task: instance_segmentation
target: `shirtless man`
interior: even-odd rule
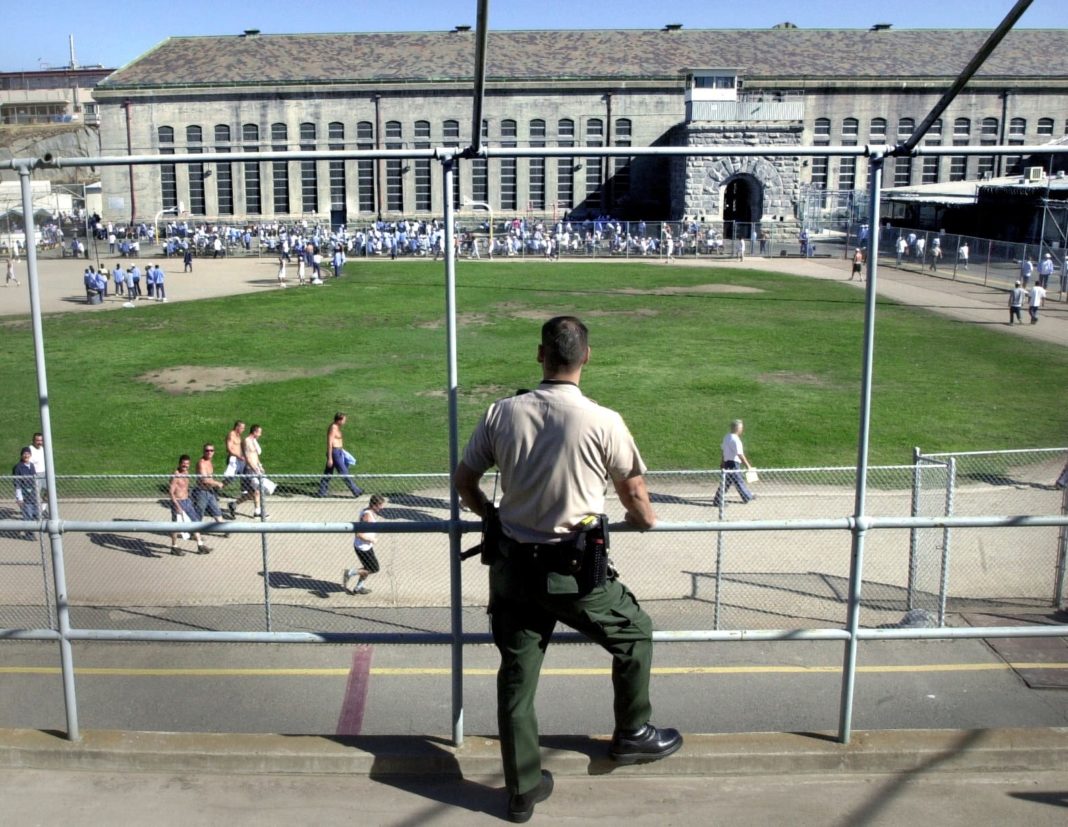
[[[184,454],[179,457],[177,468],[171,477],[169,489],[171,511],[173,521],[177,523],[181,520],[179,515],[184,514],[192,523],[200,521],[189,495],[189,476],[191,460],[189,456]],[[184,552],[177,545],[179,536],[179,532],[172,532],[171,537],[171,554],[177,556],[183,556]],[[196,543],[198,553],[203,554],[209,553],[211,549],[204,544],[199,532],[193,532],[192,536]]]
[[[253,517],[261,517],[260,477],[265,474],[261,460],[261,450],[258,440],[262,433],[262,426],[253,423],[248,435],[242,442],[242,454],[245,465],[242,481],[242,495],[236,500],[230,503],[228,507],[229,516],[231,520],[236,519],[236,507],[245,501],[252,500],[254,504]],[[262,518],[267,519],[268,515],[262,512]]]
[[[223,482],[214,478],[214,470],[213,463],[215,448],[213,444],[208,443],[203,446],[203,456],[198,460],[196,468],[197,480],[193,495],[195,509],[202,520],[211,515],[217,522],[223,522],[222,514],[218,499],[218,493],[223,487]]]
[[[357,486],[348,471],[349,465],[343,446],[342,428],[347,420],[347,415],[339,411],[328,428],[326,442],[326,463],[320,483],[318,497],[327,497],[330,475],[336,473],[342,476],[354,496],[358,497],[363,494],[363,490]]]
[[[224,472],[222,480],[224,485],[230,481],[244,470],[244,461],[242,445],[242,436],[245,429],[245,422],[237,420],[226,438],[226,447],[228,455],[227,466]]]

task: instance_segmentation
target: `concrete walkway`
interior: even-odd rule
[[[1068,346],[1068,305],[1060,294],[1052,290],[1038,325],[1029,325],[1025,311],[1023,325],[1008,326],[1007,291],[959,279],[943,278],[883,265],[877,272],[877,295],[904,304],[922,307],[965,323],[986,326],[1035,341]],[[138,263],[159,263],[166,273],[166,286],[169,303],[278,289],[276,278],[277,263],[272,258],[240,258],[195,260],[192,273],[183,273],[179,259],[144,259]],[[41,259],[39,265],[42,313],[150,310],[154,303],[144,300],[134,310],[124,308],[125,298],[110,295],[102,306],[87,306],[81,279],[87,261]],[[863,283],[849,281],[850,263],[836,258],[749,258],[742,262],[727,258],[677,259],[672,266],[699,267],[731,267],[787,273],[804,277],[839,280],[863,290]],[[16,268],[23,287],[0,289],[0,316],[30,313],[25,259]],[[354,260],[361,266],[388,266],[388,259]],[[632,259],[579,260],[607,266]],[[515,260],[515,266],[540,266],[539,260]],[[459,261],[458,268],[481,266],[480,262]],[[288,283],[295,286],[295,269],[290,266]],[[101,263],[113,268],[116,260],[106,259]]]
[[[1068,798],[1068,730],[994,730],[977,732],[913,731],[855,733],[850,745],[836,744],[829,734],[756,733],[725,735],[688,735],[682,751],[666,760],[645,766],[617,767],[604,757],[606,739],[543,735],[543,762],[557,780],[554,795],[536,808],[535,821],[583,824],[694,825],[760,825],[783,823],[804,827],[922,823],[942,825],[1029,824],[1062,825]],[[472,736],[457,750],[430,738],[335,739],[304,736],[86,732],[82,743],[72,744],[49,732],[0,730],[0,792],[7,820],[13,824],[286,824],[465,825],[503,822],[505,806],[496,740]]]

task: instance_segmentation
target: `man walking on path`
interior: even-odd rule
[[[1054,263],[1051,254],[1047,253],[1038,266],[1038,282],[1042,288],[1048,288],[1048,282],[1054,271]]]
[[[752,467],[744,452],[741,436],[744,431],[744,424],[742,420],[737,419],[732,421],[729,433],[725,436],[721,444],[721,469],[727,471],[725,482],[721,489],[717,490],[712,503],[713,507],[719,507],[721,501],[732,486],[737,486],[744,505],[757,497],[747,487],[743,472],[739,471],[743,462],[747,470],[751,470]]]
[[[1009,310],[1010,310],[1009,323],[1010,327],[1016,321],[1022,323],[1021,310],[1025,296],[1025,290],[1021,287],[1021,283],[1018,279],[1009,295]]]
[[[347,420],[347,414],[338,411],[328,429],[326,443],[326,463],[320,483],[318,497],[327,497],[330,475],[336,473],[342,477],[355,497],[361,496],[364,492],[354,481],[349,472],[349,454],[344,450],[343,443],[342,428]]]
[[[1036,282],[1028,292],[1028,305],[1031,324],[1037,324],[1039,320],[1039,311],[1044,303],[1046,295],[1046,290],[1040,283]]]
[[[190,497],[189,487],[190,467],[191,461],[189,456],[182,454],[179,459],[177,468],[171,477],[169,489],[170,503],[173,521],[179,523],[187,520],[191,522],[199,522],[200,518]],[[212,550],[204,544],[199,532],[193,532],[192,536],[196,543],[198,554],[208,554]],[[173,532],[171,536],[171,554],[175,556],[183,556],[184,552],[178,546],[179,532]]]

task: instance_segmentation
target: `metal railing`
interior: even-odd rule
[[[459,452],[456,335],[456,227],[453,194],[455,163],[459,157],[708,157],[849,156],[869,158],[869,215],[872,229],[868,241],[864,336],[860,344],[862,369],[855,481],[847,516],[766,520],[663,522],[648,536],[650,540],[696,532],[739,533],[819,531],[849,537],[848,556],[843,542],[843,571],[848,571],[840,590],[843,615],[841,626],[798,629],[731,629],[682,631],[657,637],[672,640],[836,640],[844,642],[841,694],[839,700],[839,741],[850,741],[859,642],[874,639],[1063,636],[1064,626],[937,628],[874,628],[861,625],[865,579],[872,574],[864,556],[869,547],[876,562],[875,539],[884,532],[920,530],[956,531],[966,528],[1037,530],[1068,525],[1065,514],[944,516],[879,516],[879,475],[868,464],[877,285],[880,244],[880,200],[885,160],[896,155],[1068,154],[1068,146],[935,147],[931,146],[768,146],[503,148],[478,145],[465,148],[228,153],[227,162],[287,160],[432,159],[442,164],[441,197],[445,206],[445,310],[447,346],[449,468],[456,467]],[[48,532],[47,556],[54,584],[55,628],[0,629],[0,636],[10,639],[46,639],[58,642],[69,739],[79,739],[72,643],[85,640],[244,641],[298,642],[393,641],[390,633],[236,632],[127,629],[112,630],[77,624],[68,587],[63,543],[78,535],[99,532],[169,535],[174,526],[165,520],[80,521],[61,518],[53,471],[51,410],[44,350],[36,249],[31,226],[26,251],[41,428],[44,434],[49,520],[28,523],[30,529]],[[377,530],[382,534],[442,534],[448,537],[448,556],[441,562],[449,571],[449,634],[426,633],[426,640],[450,643],[451,655],[453,742],[463,741],[463,644],[473,639],[463,631],[460,545],[464,535],[478,526],[461,518],[456,490],[448,488],[449,520],[384,523]],[[217,163],[218,154],[120,155],[76,159],[26,158],[0,162],[0,167],[15,170],[21,179],[23,214],[32,214],[31,177],[43,165],[57,168]],[[274,522],[234,522],[225,528],[233,535],[259,534],[266,576],[273,553],[267,541],[286,534],[349,534],[353,522]],[[988,55],[1011,20],[1011,15],[970,64]],[[27,520],[0,520],[0,531],[27,530]],[[486,0],[480,0],[479,28],[484,32]],[[188,529],[209,530],[215,524],[190,524]],[[630,532],[616,526],[619,545]],[[481,93],[476,89],[475,113],[481,112]],[[955,94],[966,75],[950,91]]]
[[[378,546],[383,569],[372,578],[373,594],[354,601],[344,590],[340,573],[354,562],[351,537],[361,506],[339,482],[327,497],[319,496],[321,476],[277,475],[274,494],[262,494],[263,517],[253,517],[251,502],[238,505],[236,522],[229,519],[229,506],[241,493],[237,479],[225,489],[219,514],[203,513],[201,523],[175,522],[164,476],[56,476],[54,497],[61,509],[67,606],[78,626],[136,636],[125,610],[136,605],[141,631],[162,632],[194,624],[205,632],[291,632],[310,629],[335,639],[351,630],[354,611],[370,624],[371,635],[401,625],[414,631],[391,636],[401,642],[449,639],[449,487],[447,474],[360,476],[363,488],[390,498],[379,529],[387,535]],[[663,640],[718,632],[841,624],[849,575],[848,533],[828,537],[818,524],[845,529],[856,480],[855,468],[761,469],[758,500],[744,505],[736,490],[717,495],[729,479],[725,470],[649,473],[650,493],[666,530],[645,535],[620,531],[614,538],[612,558],[652,616]],[[860,622],[865,628],[944,627],[947,614],[1057,606],[1064,599],[1065,531],[1054,524],[985,532],[932,524],[879,532],[871,539]],[[1043,517],[1068,514],[1066,495],[1051,484],[1068,453],[1065,449],[954,455],[918,455],[915,465],[869,468],[871,515],[878,520],[935,520],[996,512]],[[0,630],[58,630],[52,559],[44,553],[49,522],[18,520],[18,502],[0,499],[0,545],[18,573],[0,584]],[[459,596],[464,608],[485,604],[485,581],[479,566],[471,564],[464,571]],[[488,640],[485,629],[464,635],[468,642]],[[196,538],[212,551],[197,555]]]

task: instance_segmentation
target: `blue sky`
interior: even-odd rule
[[[0,72],[66,66],[69,61],[68,35],[74,35],[78,64],[118,68],[170,36],[236,34],[253,27],[267,33],[448,30],[459,24],[476,25],[477,0],[296,0],[260,0],[254,3],[187,0],[171,4],[148,4],[141,0],[113,0],[105,4],[80,0],[54,0],[46,4],[6,0],[4,13],[5,37],[0,56]],[[1014,5],[1012,0],[902,0],[879,9],[855,0],[751,0],[742,4],[734,0],[687,0],[662,6],[645,0],[490,0],[489,21],[490,29],[610,28],[614,29],[659,28],[668,23],[681,23],[687,28],[767,28],[787,20],[803,28],[868,28],[876,22],[888,22],[899,28],[994,28]],[[1030,28],[1059,28],[1067,26],[1064,0],[1034,0],[1017,27]]]

